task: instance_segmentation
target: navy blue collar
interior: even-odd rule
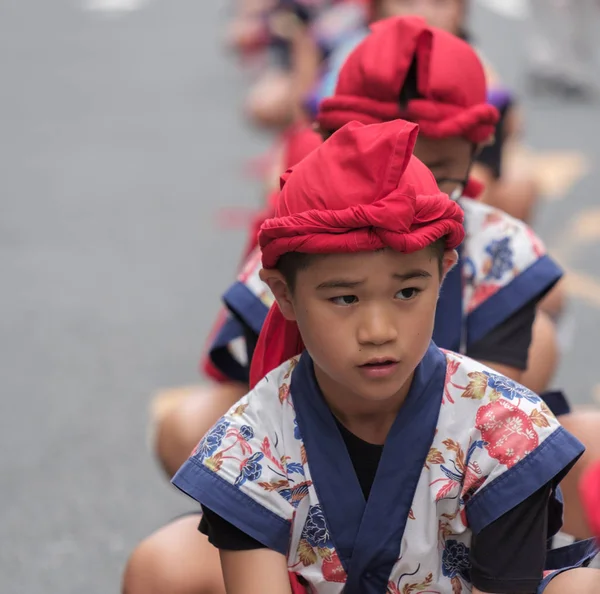
[[[399,555],[402,538],[419,478],[435,433],[444,387],[446,368],[446,358],[432,342],[423,359],[415,371],[414,378],[405,402],[399,412],[387,438],[368,501],[366,502],[340,431],[316,381],[312,359],[305,351],[292,375],[291,389],[298,425],[305,447],[312,480],[339,558],[348,575],[344,594],[385,593],[388,577]]]

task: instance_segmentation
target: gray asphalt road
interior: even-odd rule
[[[146,446],[146,407],[155,388],[194,381],[199,352],[217,308],[219,292],[231,278],[244,235],[217,228],[216,213],[220,207],[255,204],[259,190],[240,173],[245,160],[263,147],[265,142],[243,126],[238,110],[245,84],[232,59],[220,52],[219,37],[223,17],[216,2],[152,1],[140,11],[120,18],[100,18],[81,10],[77,0],[24,0],[0,5],[0,310],[1,387],[0,430],[0,593],[65,594],[117,592],[121,569],[127,553],[140,538],[187,505],[162,481]],[[541,149],[584,148],[592,159],[599,149],[600,123],[593,108],[565,108],[550,104],[527,104],[530,144]],[[560,378],[579,402],[590,402],[592,388],[600,378],[583,360],[594,357],[600,315],[590,298],[575,301],[574,316],[579,334],[566,357]],[[512,69],[519,61],[519,25],[476,10],[477,31],[485,35],[483,46],[507,79],[519,86],[521,82]],[[599,176],[594,174],[576,184],[568,198],[545,205],[538,226],[551,244],[575,213],[594,206]],[[589,274],[599,273],[600,243],[574,250],[573,264]]]

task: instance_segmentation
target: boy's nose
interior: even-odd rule
[[[390,318],[383,309],[373,307],[366,310],[358,330],[358,343],[364,344],[382,345],[394,341],[397,337],[397,331],[395,326]]]

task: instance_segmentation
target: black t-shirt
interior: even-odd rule
[[[534,299],[493,329],[480,340],[472,344],[467,344],[466,355],[475,360],[501,364],[523,370],[527,369],[528,353],[532,338],[532,330],[535,319],[538,300]]]
[[[545,565],[548,528],[547,508],[553,486],[549,483],[527,499],[473,536],[470,549],[471,563],[470,579],[473,585],[484,592],[501,592],[505,594],[535,594]],[[252,550],[266,547],[209,509],[203,506],[203,514],[199,529],[215,547],[225,550]],[[338,423],[343,438],[365,498],[368,498],[384,446],[367,443]]]

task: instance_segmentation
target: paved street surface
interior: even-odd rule
[[[259,201],[259,188],[242,174],[246,161],[266,146],[266,140],[245,127],[238,110],[246,83],[233,58],[220,51],[220,36],[227,3],[184,0],[18,0],[0,5],[0,355],[0,450],[0,591],[4,594],[105,594],[118,592],[121,570],[127,553],[140,538],[189,505],[162,480],[147,447],[147,407],[157,388],[195,381],[198,357],[218,304],[218,296],[232,275],[245,236],[217,224],[219,209],[237,206],[250,207]],[[536,151],[554,191],[539,213],[537,227],[550,246],[573,270],[571,323],[576,335],[566,353],[559,379],[579,405],[593,402],[600,376],[596,345],[600,322],[600,210],[595,156],[600,152],[600,120],[597,107],[565,106],[554,101],[526,102],[528,146]],[[481,45],[506,80],[522,89],[522,23],[476,7],[474,18]]]

